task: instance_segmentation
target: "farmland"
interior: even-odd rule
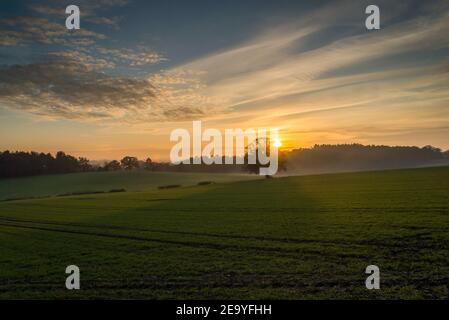
[[[71,193],[85,193],[106,192],[116,189],[124,189],[127,191],[140,191],[153,190],[160,186],[169,185],[176,185],[185,186],[194,185],[200,182],[208,181],[219,182],[227,182],[244,180],[257,179],[258,177],[254,175],[242,174],[218,174],[184,173],[154,172],[142,170],[136,171],[96,172],[77,173],[54,175],[48,175],[10,179],[0,179],[0,200],[33,197],[43,197],[70,194]]]
[[[113,298],[174,299],[337,299],[378,299],[393,298],[412,299],[449,299],[449,167],[291,177],[231,182],[198,186],[193,183],[184,187],[162,190],[153,187],[132,189],[122,184],[112,186],[126,188],[129,192],[81,195],[0,202],[0,298],[67,299]],[[81,270],[81,291],[65,290],[65,267],[76,264]],[[365,285],[365,267],[372,264],[379,266],[381,274],[381,290],[366,290]],[[21,188],[31,197],[33,189],[21,180]],[[12,196],[4,185],[0,188],[3,199]],[[164,178],[157,185],[173,183]],[[209,176],[198,180],[215,180]]]

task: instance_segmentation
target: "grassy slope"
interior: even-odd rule
[[[0,203],[0,298],[221,298],[449,298],[449,167],[297,177],[131,193],[91,195]],[[65,290],[65,266],[76,263],[81,269],[81,292]],[[381,291],[365,290],[365,266],[376,263],[381,269]]]
[[[143,191],[156,188],[161,185],[178,184],[185,186],[196,184],[201,181],[227,182],[254,179],[258,177],[254,175],[236,174],[216,174],[194,173],[179,173],[136,171],[119,171],[117,172],[96,172],[41,176],[20,178],[16,179],[0,179],[0,200],[4,199],[28,197],[39,197],[77,192],[100,191],[106,191],[123,188],[129,191]]]

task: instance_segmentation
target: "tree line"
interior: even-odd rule
[[[389,169],[406,168],[444,164],[449,165],[449,151],[444,152],[440,149],[429,145],[421,148],[414,146],[395,146],[373,145],[351,144],[343,144],[333,145],[323,144],[307,148],[296,149],[285,153],[285,159],[288,168],[288,172],[292,174],[304,174],[328,172],[357,171]]]
[[[93,170],[90,164],[88,159],[81,157],[78,158],[68,155],[61,151],[54,156],[49,153],[25,152],[19,151],[15,152],[5,151],[0,153],[0,177],[5,178],[28,176],[47,174],[59,174],[75,172],[81,172]]]
[[[299,174],[361,170],[388,169],[433,165],[438,164],[449,164],[449,151],[444,152],[440,149],[430,146],[420,147],[398,146],[394,147],[386,146],[351,144],[328,145],[324,144],[314,146],[310,148],[303,148],[279,152],[279,159],[280,169],[290,174]],[[132,156],[126,156],[119,160],[108,161],[101,165],[93,165],[87,158],[71,156],[61,151],[57,152],[54,156],[49,153],[25,152],[19,151],[13,152],[5,151],[0,153],[0,178],[9,178],[49,174],[59,174],[94,171],[143,170],[155,171],[229,173],[241,172],[258,173],[258,165],[220,165],[216,164],[208,165],[204,164],[198,165],[173,165],[167,162],[155,162],[148,158],[144,161]]]
[[[115,160],[107,162],[103,165],[92,165],[89,159],[82,157],[75,157],[67,154],[61,151],[57,152],[54,156],[49,153],[28,152],[18,151],[15,152],[5,151],[0,153],[0,178],[8,178],[29,176],[49,174],[59,174],[94,171],[105,171],[130,170],[139,168],[152,169],[153,164],[150,158],[145,161],[140,161],[135,157],[127,156],[119,161]]]

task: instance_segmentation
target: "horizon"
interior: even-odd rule
[[[65,8],[71,1],[20,1],[0,4],[0,150],[34,151],[54,154],[58,151],[96,161],[119,159],[127,155],[168,162],[171,147],[170,132],[177,128],[190,129],[192,120],[201,120],[206,128],[216,128],[222,132],[227,128],[278,128],[283,149],[307,148],[317,144],[353,144],[399,146],[433,146],[449,150],[449,4],[444,1],[376,2],[381,9],[381,29],[368,31],[365,27],[365,7],[371,2],[331,1],[263,2],[259,1],[195,2],[170,1],[166,3],[136,0],[100,1],[77,1],[81,14],[81,30],[65,29]]]
[[[366,148],[414,148],[423,149],[427,147],[436,148],[442,153],[449,153],[449,149],[444,149],[437,146],[427,145],[422,146],[410,145],[385,145],[350,143],[343,143],[339,144],[316,144],[312,146],[293,148],[282,148],[278,150],[286,154],[293,152],[307,150],[311,150],[317,147],[328,146],[333,147],[354,146],[358,146]],[[105,163],[113,161],[119,161],[123,158],[128,156],[137,158],[138,161],[144,161],[149,158],[154,162],[165,163],[171,163],[170,160],[161,160],[153,159],[150,157],[141,158],[132,154],[127,154],[122,157],[117,158],[101,159],[90,159],[87,157],[82,156],[84,155],[71,154],[63,150],[59,150],[53,153],[51,152],[43,152],[35,150],[0,150],[0,154],[6,152],[14,153],[19,152],[31,153],[34,152],[40,154],[50,154],[55,157],[57,152],[62,152],[69,156],[85,158],[94,166],[107,164]],[[224,158],[243,158],[245,155],[237,155],[235,154],[231,156],[227,155],[220,154],[217,156]],[[204,156],[197,157],[192,156],[184,159],[183,160],[198,158],[204,158]],[[213,160],[213,157],[207,156],[205,157]],[[234,162],[232,165],[236,165]]]

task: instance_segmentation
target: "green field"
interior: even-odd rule
[[[245,174],[220,174],[186,173],[150,172],[142,170],[136,171],[96,172],[66,174],[62,175],[53,175],[29,177],[14,179],[0,179],[0,200],[33,197],[43,197],[59,195],[64,195],[69,193],[107,192],[114,189],[124,189],[127,191],[144,191],[153,190],[160,186],[178,184],[182,186],[187,186],[194,185],[203,181],[222,182],[226,182],[246,180],[252,180],[258,178],[257,176]]]
[[[260,299],[318,299],[331,298],[382,299],[397,298],[410,299],[449,299],[449,167],[278,178],[138,192],[113,193],[0,202],[0,299],[17,298],[105,298]],[[65,268],[73,263],[81,269],[81,291],[65,290]],[[381,273],[381,290],[366,290],[364,269],[371,264],[379,265]]]

